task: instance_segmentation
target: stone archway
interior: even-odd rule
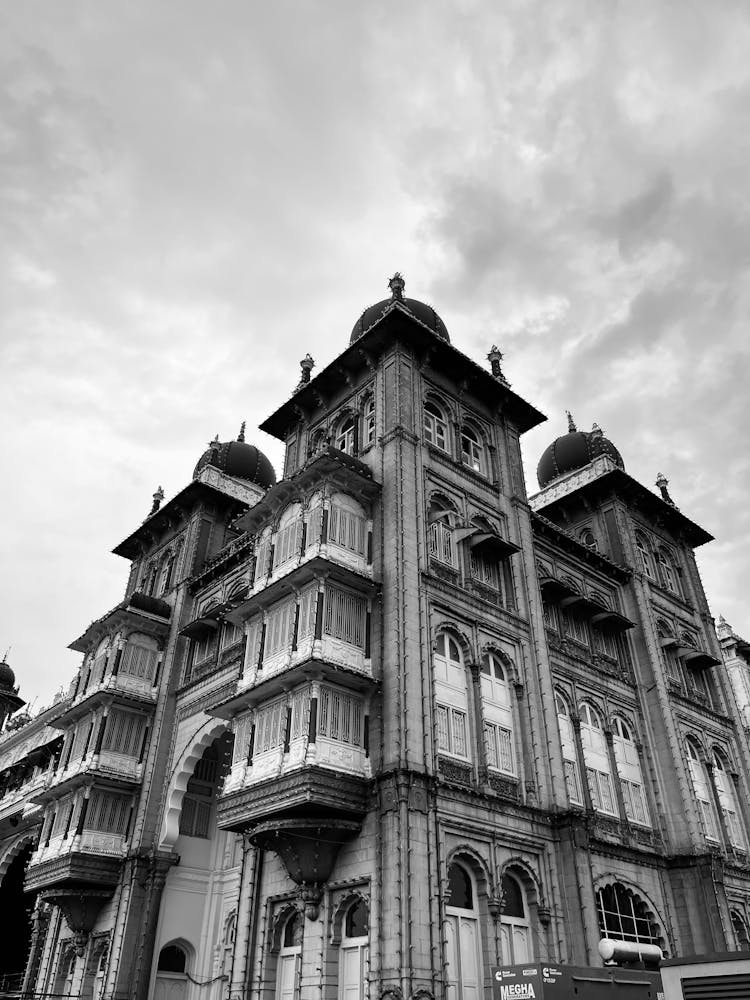
[[[160,834],[159,850],[172,850],[179,833],[179,823],[182,806],[188,783],[193,774],[197,763],[214,740],[228,732],[226,721],[211,718],[207,720],[194,735],[176,762],[166,794],[164,812]]]
[[[0,912],[12,919],[6,920],[3,935],[3,946],[0,950],[0,981],[5,980],[6,988],[20,987],[32,939],[32,912],[38,893],[24,893],[24,878],[34,845],[34,836],[28,834],[19,838],[5,853],[0,864]]]

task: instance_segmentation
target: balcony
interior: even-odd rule
[[[170,605],[164,600],[135,591],[101,618],[91,623],[84,633],[70,644],[68,648],[82,653],[86,653],[108,635],[125,626],[129,626],[139,632],[157,638],[163,637],[168,633],[172,610]]]
[[[367,810],[370,783],[368,775],[334,771],[305,760],[302,766],[289,764],[281,773],[270,776],[266,773],[264,777],[238,788],[233,785],[234,773],[228,777],[218,803],[217,823],[223,829],[241,831],[260,823],[315,816],[320,820],[327,819],[335,826],[336,819],[361,820]]]
[[[46,846],[41,846],[35,851],[30,860],[25,882],[26,892],[40,889],[88,886],[99,889],[114,888],[119,877],[122,860],[127,853],[127,840],[123,835],[102,833],[85,829],[80,835],[53,838]]]
[[[124,707],[142,708],[146,706],[155,706],[157,698],[157,689],[149,679],[136,677],[121,672],[116,675],[108,674],[75,696],[55,718],[50,721],[50,725],[59,728],[64,728],[76,720],[88,714],[103,703],[116,703]]]
[[[52,780],[52,771],[46,770],[37,775],[17,788],[7,791],[0,799],[0,822],[14,815],[24,818],[37,812],[40,807],[38,802],[32,801],[32,797],[46,789]]]
[[[114,787],[129,787],[140,784],[143,774],[143,764],[133,757],[103,749],[99,754],[92,754],[69,761],[65,768],[57,771],[51,775],[45,786],[34,795],[34,801],[38,804],[53,800],[95,778],[99,783],[103,782]]]

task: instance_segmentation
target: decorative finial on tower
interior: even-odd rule
[[[218,444],[219,442],[219,435],[220,434],[216,433],[215,438],[209,443],[212,444]]]
[[[595,422],[592,425],[591,436],[597,438],[603,437],[603,432],[600,426]]]
[[[405,278],[397,271],[389,281],[388,284],[391,291],[393,300],[403,301],[403,294],[405,286]]]
[[[674,507],[675,505],[668,491],[668,479],[660,472],[657,476],[655,484],[659,489],[663,500]]]
[[[568,431],[569,433],[578,431],[573,418],[571,412],[566,410],[567,419],[568,423]]]
[[[300,381],[295,391],[297,391],[310,382],[311,378],[311,372],[315,365],[314,359],[308,352],[304,358],[300,360],[301,376]]]
[[[153,496],[153,504],[148,516],[150,516],[158,511],[164,498],[164,492],[161,484],[154,493]]]
[[[240,432],[239,433],[237,439],[238,442],[243,443],[245,442],[245,434],[246,422],[243,420],[241,424]]]
[[[503,374],[501,367],[501,363],[504,356],[497,346],[493,345],[487,356],[491,364],[491,372],[493,377],[504,384],[509,384]]]

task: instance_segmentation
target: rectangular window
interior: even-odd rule
[[[564,634],[583,644],[588,644],[588,633],[585,620],[577,614],[571,612],[563,611],[561,613],[562,627]]]
[[[744,839],[738,817],[735,811],[725,807],[721,807],[730,841],[733,846],[743,849],[745,846]]]
[[[113,709],[107,719],[103,746],[104,750],[132,757],[138,757],[140,749],[145,721],[143,716],[135,713],[125,712],[118,709]]]
[[[294,601],[288,600],[274,607],[267,617],[264,657],[271,657],[281,652],[289,647],[291,643],[294,618]]]
[[[566,785],[570,802],[577,805],[582,805],[583,801],[578,770],[575,760],[564,759]]]
[[[586,772],[593,805],[596,810],[616,815],[618,811],[615,807],[613,790],[610,775],[586,766]]]
[[[281,699],[263,707],[258,712],[256,718],[256,730],[255,751],[256,755],[284,745],[286,719],[286,701]]]
[[[75,732],[70,758],[71,762],[82,757],[89,735],[91,728],[91,718],[83,718],[78,723]]]
[[[444,521],[436,520],[429,525],[428,534],[428,546],[430,556],[448,565],[454,566],[454,556],[451,526]]]
[[[223,649],[227,649],[240,641],[242,637],[243,633],[242,627],[230,622],[225,622],[223,628],[221,644]]]
[[[720,839],[717,821],[714,811],[710,803],[703,799],[697,798],[704,826],[704,830],[706,838],[713,841],[719,842]]]
[[[472,577],[486,586],[495,590],[500,590],[501,584],[501,576],[498,561],[480,553],[472,550],[470,554],[470,564]]]
[[[559,630],[557,615],[557,610],[555,606],[543,600],[542,605],[543,619],[546,627],[555,630]]]
[[[308,688],[294,692],[292,696],[292,714],[290,738],[292,740],[307,735],[308,727],[310,700],[310,692]]]
[[[64,833],[72,813],[73,805],[72,798],[67,800],[63,800],[58,804],[57,809],[52,827],[52,838],[60,836]]]
[[[314,632],[317,608],[317,597],[318,593],[317,586],[313,585],[303,590],[300,595],[299,602],[299,612],[297,638],[299,642],[304,639],[313,636]]]
[[[366,603],[365,598],[329,585],[326,590],[324,625],[325,634],[334,638],[339,639],[359,648],[364,648],[366,611]]]
[[[636,782],[626,780],[622,780],[621,784],[622,788],[626,816],[629,821],[643,825],[650,825],[646,804],[645,793],[643,787]]]
[[[251,723],[251,717],[249,714],[236,719],[234,725],[233,764],[234,765],[245,761],[248,751],[248,746]]]
[[[318,731],[320,735],[356,747],[362,746],[362,734],[363,704],[359,697],[347,694],[334,688],[321,687],[318,705]]]
[[[314,507],[309,511],[308,518],[306,540],[306,551],[321,541],[323,508],[319,505]]]
[[[129,641],[124,647],[121,662],[119,668],[120,673],[149,681],[153,680],[157,656],[157,651]]]
[[[366,535],[364,518],[332,502],[329,510],[328,541],[347,549],[363,557],[365,553],[365,539]]]
[[[438,704],[436,708],[436,730],[438,750],[447,752],[452,755],[468,759],[467,742],[467,721],[466,712],[462,710],[445,706]]]
[[[511,730],[493,723],[485,723],[485,729],[488,757],[488,766],[501,770],[507,773],[514,773],[513,761],[512,734]]]
[[[91,795],[85,821],[85,828],[100,832],[124,835],[131,804],[131,797],[95,790]]]
[[[277,534],[274,552],[274,568],[281,566],[292,559],[300,553],[302,532],[302,519],[301,515],[280,529]]]
[[[267,575],[270,550],[270,537],[267,537],[261,541],[256,550],[256,559],[254,577],[254,582],[256,583]]]

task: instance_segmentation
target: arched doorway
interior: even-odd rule
[[[366,995],[368,975],[369,931],[369,909],[365,899],[359,899],[348,908],[344,917],[339,962],[339,1000],[362,1000]]]
[[[483,985],[479,925],[476,901],[476,888],[469,872],[462,866],[454,863],[450,865],[448,872],[448,893],[446,903],[446,1000],[478,1000],[484,994]]]
[[[16,982],[20,989],[31,940],[31,916],[36,898],[36,893],[24,893],[24,880],[26,871],[33,849],[33,843],[26,843],[10,862],[0,884],[0,914],[12,915],[12,919],[4,920],[3,946],[0,950],[0,986],[9,990],[15,988]]]
[[[188,979],[187,975],[188,965],[188,957],[187,950],[179,944],[171,944],[163,947],[159,955],[154,993],[154,1000],[185,1000],[187,993]]]
[[[277,975],[276,1000],[296,1000],[298,993],[297,987],[299,979],[303,932],[303,917],[301,913],[295,912],[289,916],[284,925],[277,963]]]

